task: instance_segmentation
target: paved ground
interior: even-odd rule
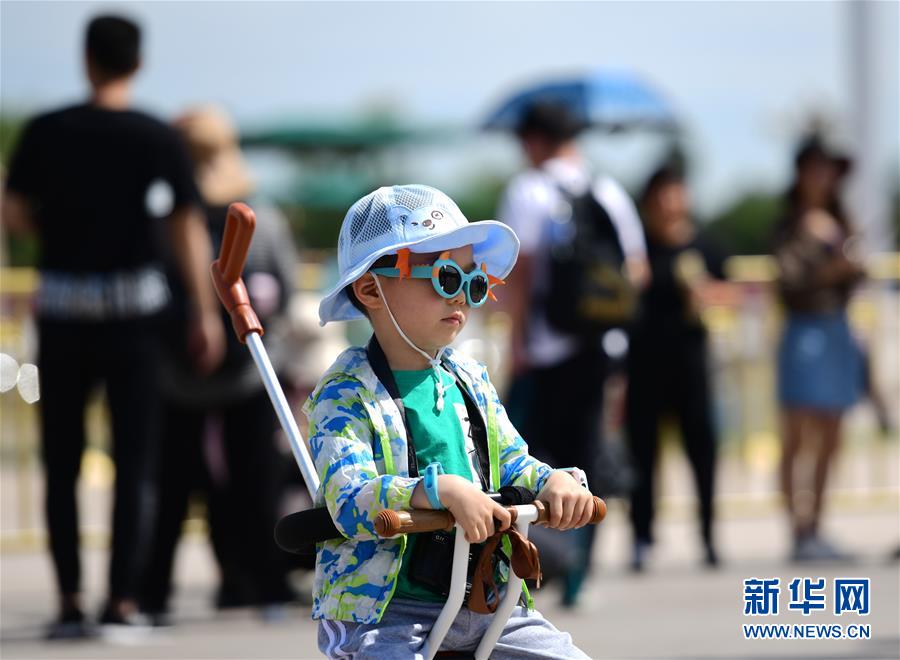
[[[552,585],[537,595],[538,607],[560,628],[571,631],[577,643],[593,658],[900,658],[900,564],[890,558],[900,541],[897,493],[885,500],[835,506],[827,530],[858,558],[852,563],[819,567],[786,563],[787,546],[780,517],[773,510],[752,515],[736,510],[723,512],[719,529],[723,566],[715,571],[700,569],[693,522],[683,509],[673,508],[660,519],[658,557],[646,573],[634,576],[627,570],[628,536],[623,508],[613,505],[596,552],[600,569],[586,592],[583,606],[573,612],[560,609]],[[208,606],[215,577],[208,549],[201,537],[194,537],[183,545],[176,570],[181,587],[176,604],[177,626],[139,638],[62,644],[41,641],[41,631],[49,612],[51,584],[49,561],[38,552],[7,552],[2,556],[0,606],[0,655],[4,658],[184,658],[316,658],[315,628],[305,607],[291,608],[279,623],[265,623],[254,611],[242,610],[219,615]],[[747,577],[779,577],[784,585],[794,577],[827,577],[829,587],[834,577],[867,577],[872,579],[872,611],[868,617],[816,613],[805,619],[796,612],[772,617],[764,623],[870,624],[872,639],[861,641],[767,641],[742,639],[741,624],[762,622],[743,617],[743,581]],[[106,554],[98,550],[86,552],[87,595],[92,606],[99,606]],[[782,594],[781,609],[786,611],[787,593]]]

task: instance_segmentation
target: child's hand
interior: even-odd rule
[[[472,543],[479,543],[484,541],[495,532],[494,519],[500,522],[500,531],[505,530],[511,525],[511,517],[508,511],[488,497],[472,483],[457,475],[439,475],[438,480],[438,488],[440,500],[463,528],[466,540]]]
[[[577,481],[571,474],[561,471],[554,471],[547,480],[537,499],[545,503],[549,508],[548,527],[564,530],[579,528],[589,523],[594,511],[592,494]]]

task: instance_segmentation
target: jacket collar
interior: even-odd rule
[[[365,347],[351,347],[343,352],[337,359],[323,379],[320,385],[327,381],[332,374],[340,374],[348,376],[360,381],[368,390],[376,394],[376,398],[381,399],[385,397],[391,398],[385,388],[376,375],[369,361]],[[478,379],[472,368],[471,361],[462,354],[449,347],[445,352],[443,358],[443,363],[454,376],[458,377],[473,398],[478,402],[476,383]]]

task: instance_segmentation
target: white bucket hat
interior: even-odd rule
[[[329,322],[366,318],[351,302],[345,292],[346,287],[367,272],[376,260],[404,248],[416,253],[440,252],[471,245],[476,266],[484,263],[490,275],[503,279],[511,272],[519,252],[519,241],[512,228],[493,219],[470,223],[451,199],[439,190],[423,185],[399,185],[380,188],[360,199],[347,211],[338,238],[338,254],[339,282],[322,300],[319,307],[320,326]]]

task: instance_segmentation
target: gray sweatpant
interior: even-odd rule
[[[426,639],[443,605],[403,599],[392,599],[379,624],[361,624],[331,620],[320,620],[318,632],[318,646],[327,658],[394,660],[422,659]],[[528,612],[524,607],[515,607],[491,655],[491,660],[526,659],[534,658],[549,659],[585,659],[589,657],[573,645],[570,634],[559,631],[537,611]],[[445,638],[440,650],[474,652],[493,616],[474,613],[463,606]]]

